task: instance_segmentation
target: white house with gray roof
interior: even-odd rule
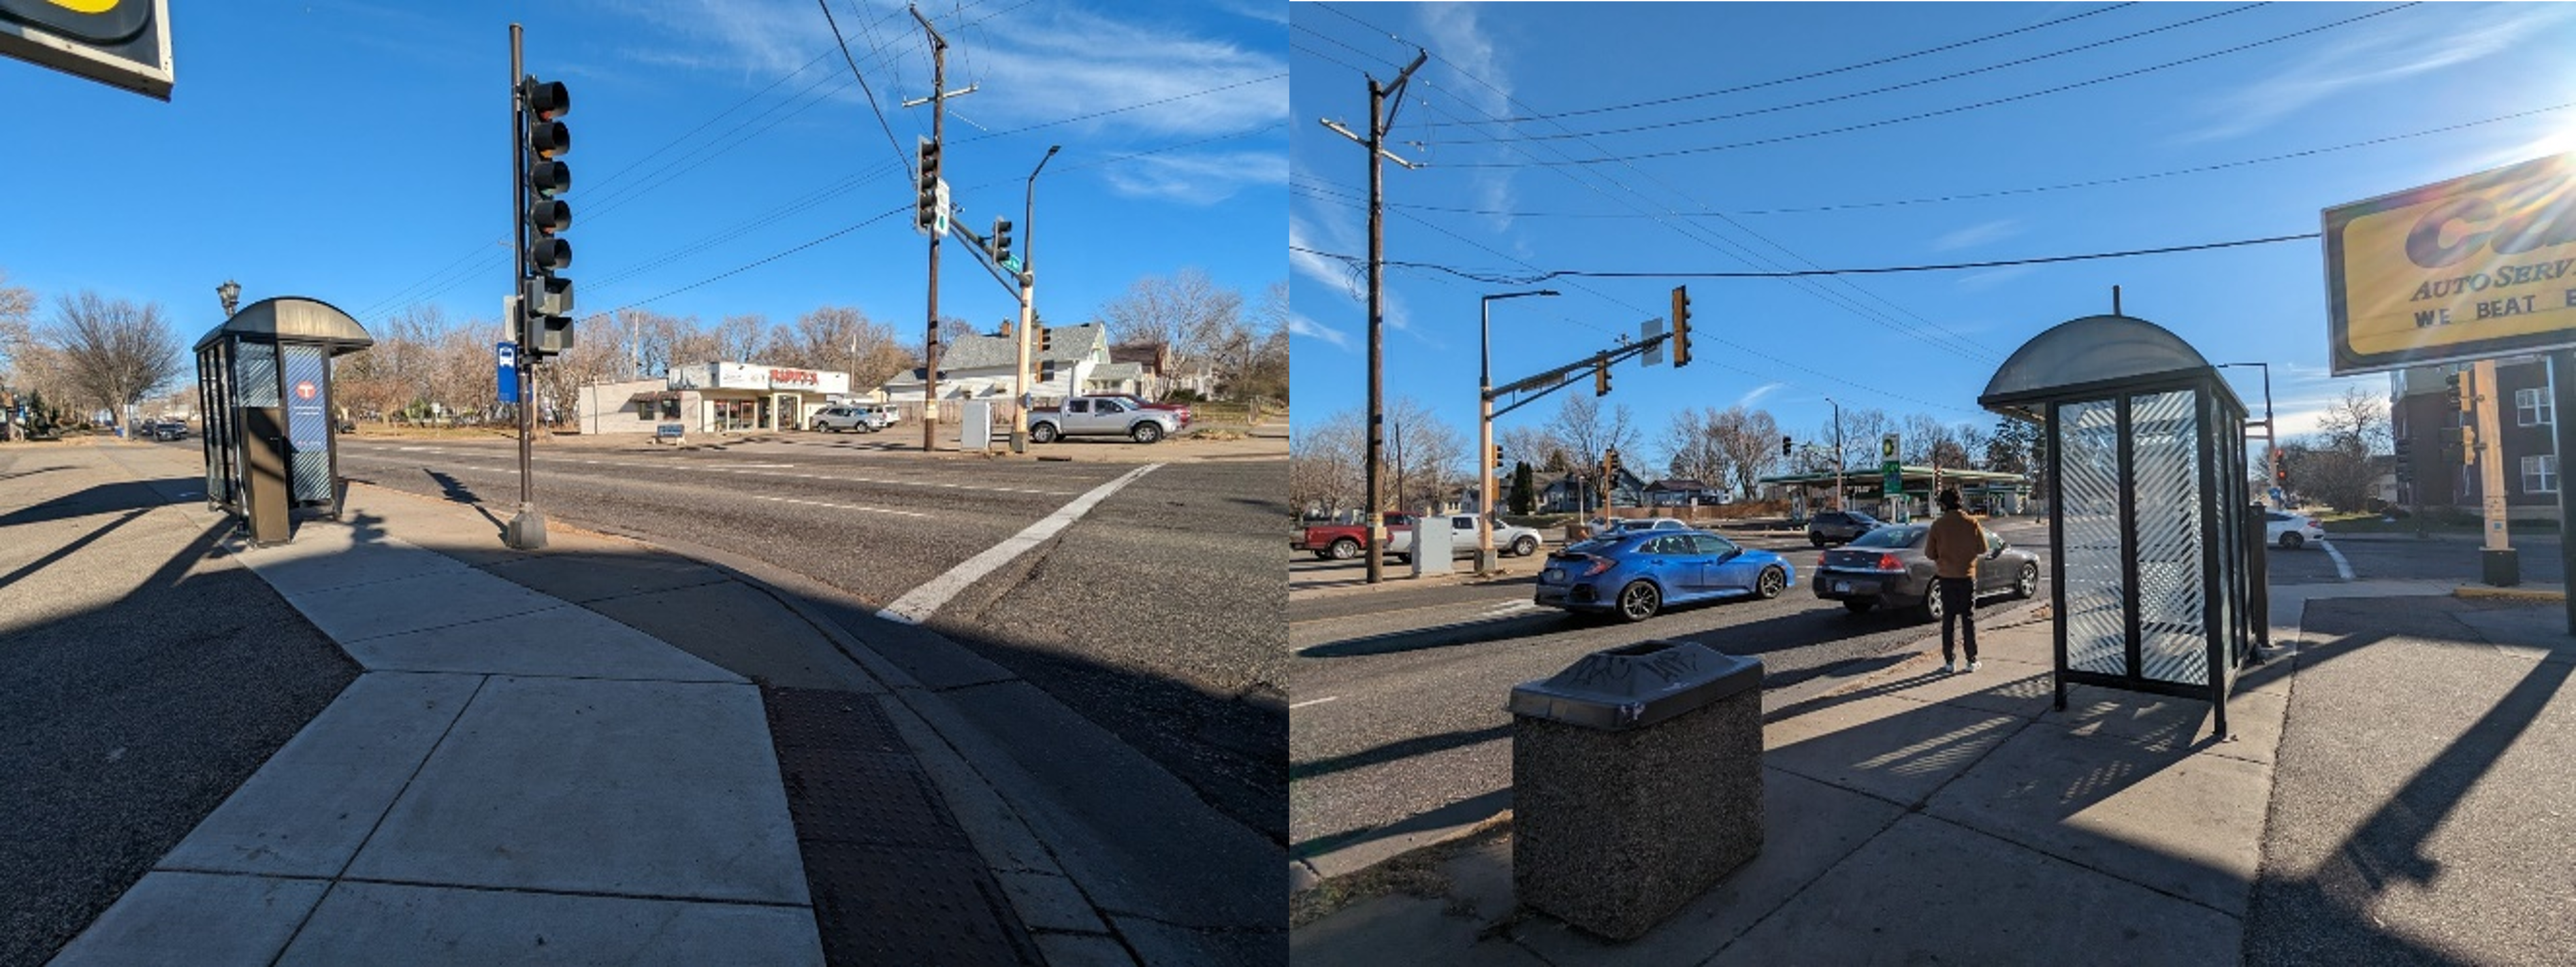
[[[1137,364],[1111,362],[1105,325],[1090,323],[1049,328],[1051,348],[1040,353],[1032,343],[1032,384],[1029,391],[1042,406],[1069,396],[1090,393],[1140,392],[1144,368]],[[970,335],[957,338],[941,351],[938,390],[939,399],[988,399],[1007,402],[1011,398],[1017,349],[1014,337]],[[916,369],[897,376],[878,387],[876,395],[881,402],[919,403],[923,395],[924,370]]]

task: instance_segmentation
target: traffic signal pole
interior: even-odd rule
[[[533,499],[532,468],[533,407],[528,404],[533,392],[533,366],[527,309],[523,298],[513,298],[510,325],[511,336],[521,344],[515,360],[518,395],[520,499],[516,514],[505,529],[505,543],[515,550],[541,550],[547,543],[546,524]],[[509,25],[512,167],[512,235],[514,246],[512,292],[521,290],[527,264],[526,216],[528,209],[527,163],[522,26],[516,23]]]
[[[926,453],[934,449],[937,419],[937,379],[939,368],[939,320],[938,305],[940,274],[941,233],[933,229],[928,242],[924,397],[923,448]],[[933,109],[931,141],[935,153],[944,150],[944,57],[947,44],[932,24],[914,8],[908,8],[930,37],[934,67],[932,93],[929,99]]]

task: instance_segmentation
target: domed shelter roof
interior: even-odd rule
[[[353,318],[337,308],[319,300],[292,296],[266,299],[244,307],[195,343],[191,351],[201,351],[226,335],[257,342],[287,342],[328,345],[332,356],[367,348],[373,344],[372,337]]]
[[[2206,381],[2234,405],[2236,399],[2199,352],[2169,331],[2147,320],[2123,315],[2098,315],[2073,319],[2055,326],[2030,339],[1999,368],[1978,400],[1984,408],[2035,422],[2045,401],[2099,398],[2133,385],[2143,388],[2197,379]]]

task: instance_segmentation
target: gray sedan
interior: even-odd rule
[[[1839,601],[1855,615],[1879,607],[1915,609],[1922,617],[1936,621],[1941,617],[1940,595],[1933,593],[1934,564],[1922,549],[1930,527],[1926,524],[1885,525],[1859,536],[1841,548],[1825,551],[1810,583],[1819,598]],[[2013,547],[1990,531],[1984,531],[1987,551],[1977,563],[1977,598],[2004,596],[2023,600],[2037,594],[2040,573],[2037,555]]]

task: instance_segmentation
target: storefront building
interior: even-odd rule
[[[730,362],[673,366],[664,380],[600,384],[583,388],[578,432],[651,434],[662,424],[679,423],[691,434],[748,432],[803,428],[806,419],[829,402],[849,395],[848,373]]]

